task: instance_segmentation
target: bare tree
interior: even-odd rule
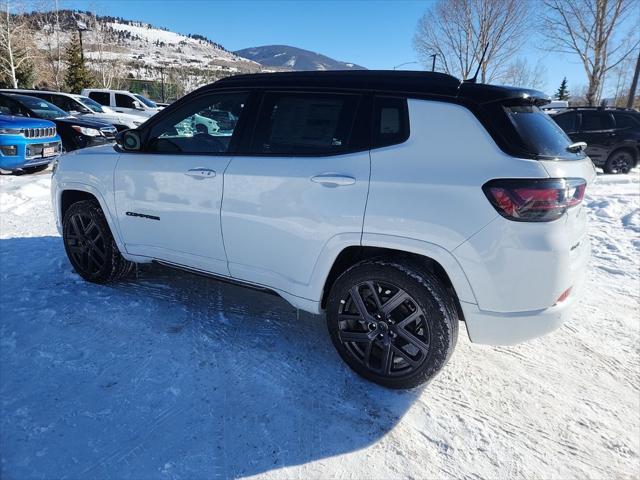
[[[528,61],[522,58],[518,58],[507,66],[504,72],[498,79],[500,82],[508,85],[538,89],[544,88],[546,81],[546,69],[542,60],[538,60],[535,65],[530,66]]]
[[[507,64],[521,47],[531,24],[529,14],[530,2],[518,0],[439,0],[428,8],[420,20],[414,38],[414,47],[424,64],[430,66],[430,56],[437,53],[439,62],[445,72],[463,78],[468,78],[477,67],[486,43],[490,44],[486,56],[480,67],[480,81],[486,83],[498,78]]]
[[[11,13],[10,8],[10,1],[6,0],[5,7],[0,22],[0,73],[8,78],[14,89],[18,87],[18,78],[20,69],[33,60],[35,56],[35,49],[31,44],[32,37],[29,31],[29,25],[20,17]]]
[[[117,37],[105,22],[100,22],[94,14],[86,19],[90,32],[88,49],[91,49],[90,62],[91,69],[96,73],[96,78],[98,85],[102,88],[119,88],[122,82],[122,78],[125,74],[122,57],[118,53]]]
[[[54,0],[53,9],[49,9],[50,3],[48,2],[43,3],[38,7],[43,13],[36,17],[34,28],[43,31],[45,34],[41,37],[43,42],[41,56],[42,54],[43,67],[47,72],[46,76],[56,90],[61,90],[63,86],[64,68],[64,53],[66,46],[66,40],[61,28],[59,7],[58,0]]]
[[[638,5],[637,0],[543,0],[546,7],[542,23],[550,43],[550,48],[556,51],[576,55],[580,58],[588,79],[588,89],[585,97],[588,105],[592,106],[598,103],[603,86],[606,73],[624,61],[640,44],[638,34],[640,27],[636,9]],[[629,19],[632,25],[627,35],[622,35],[619,30],[622,22]]]

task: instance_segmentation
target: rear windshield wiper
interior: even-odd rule
[[[577,153],[585,151],[587,147],[587,143],[583,142],[576,142],[566,147],[566,150],[572,153]]]

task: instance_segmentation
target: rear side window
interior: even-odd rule
[[[347,150],[360,96],[356,95],[317,93],[268,93],[264,96],[252,143],[252,152],[256,153],[280,155],[330,155]]]
[[[616,123],[616,127],[621,129],[626,128],[631,128],[635,127],[636,128],[640,127],[640,119],[636,118],[630,114],[622,113],[614,113],[613,115]]]
[[[606,130],[614,128],[613,121],[609,113],[595,112],[582,112],[581,131],[593,131]]]
[[[576,113],[567,113],[559,115],[553,117],[553,120],[566,132],[576,132]]]
[[[110,93],[108,92],[90,92],[89,94],[89,98],[90,98],[102,105],[109,106],[110,104]]]
[[[135,108],[135,99],[127,95],[121,94],[115,94],[115,101],[116,107],[127,108]]]
[[[573,143],[556,122],[548,115],[535,106],[531,105],[518,105],[516,106],[505,106],[504,108],[508,116],[525,146],[528,152],[536,156],[554,158],[575,159],[584,158],[584,153],[571,153],[566,148]]]
[[[374,109],[372,147],[376,148],[398,144],[405,142],[409,137],[409,124],[407,102],[405,98],[395,97],[375,97]]]

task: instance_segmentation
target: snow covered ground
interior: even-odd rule
[[[444,372],[427,387],[407,392],[388,391],[359,379],[340,361],[329,340],[322,318],[300,314],[277,297],[155,267],[141,269],[138,279],[111,286],[89,285],[72,272],[50,213],[48,173],[0,179],[0,477],[10,479],[45,478],[211,479],[255,476],[261,478],[505,478],[638,478],[640,474],[640,174],[636,171],[631,176],[601,176],[584,201],[589,212],[593,257],[584,298],[569,324],[546,337],[515,347],[499,348],[471,345],[462,330],[457,350]]]

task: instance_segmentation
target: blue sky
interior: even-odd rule
[[[423,0],[370,1],[342,1],[338,0],[318,1],[218,1],[168,0],[164,1],[126,0],[92,0],[88,1],[60,0],[60,8],[77,8],[146,22],[182,33],[198,33],[206,36],[230,50],[269,44],[286,44],[325,54],[336,59],[356,63],[371,69],[391,69],[395,65],[418,60],[411,44],[416,24],[430,2]],[[520,55],[533,65],[542,56],[546,65],[547,93],[553,93],[565,75],[568,79],[569,86],[575,90],[586,83],[586,76],[576,58],[540,51],[530,46]],[[421,65],[413,64],[402,68],[421,69]]]

